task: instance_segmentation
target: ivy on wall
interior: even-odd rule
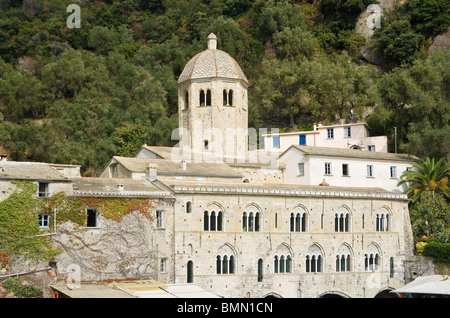
[[[86,226],[86,211],[88,208],[93,209],[97,209],[98,213],[105,218],[120,222],[121,218],[125,215],[132,212],[138,212],[148,219],[153,221],[153,217],[150,212],[154,207],[154,203],[147,199],[104,198],[80,197],[68,197],[65,193],[61,192],[50,197],[42,199],[40,206],[40,213],[44,213],[50,215],[50,225],[53,224],[54,211],[56,210],[57,216],[57,223],[61,224],[65,222],[70,221],[81,226]]]
[[[37,185],[30,182],[14,181],[15,188],[8,198],[0,202],[0,251],[5,255],[9,255],[22,256],[30,260],[47,259],[52,257],[55,253],[49,241],[45,237],[37,236],[41,234],[38,225],[36,212],[38,207],[39,202],[34,195],[37,191]]]
[[[48,198],[40,198],[36,196],[37,186],[34,182],[14,181],[15,189],[10,189],[12,192],[9,197],[0,202],[0,255],[5,255],[0,260],[2,264],[8,255],[23,256],[28,259],[42,260],[50,259],[59,253],[52,245],[50,240],[43,235],[54,231],[54,218],[56,212],[56,226],[70,221],[80,228],[86,226],[87,214],[87,208],[97,209],[98,215],[119,222],[124,215],[133,212],[138,212],[149,220],[153,220],[151,213],[155,206],[154,202],[147,199],[69,197],[63,192],[55,194]],[[44,230],[39,228],[38,217],[36,216],[40,213],[49,215],[49,228]]]

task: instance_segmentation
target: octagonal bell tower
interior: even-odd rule
[[[244,162],[248,151],[248,139],[247,135],[248,123],[248,81],[237,62],[227,53],[217,49],[217,37],[212,33],[207,38],[208,48],[194,56],[185,66],[178,80],[178,103],[180,147],[182,147],[184,158],[197,162],[205,161]]]

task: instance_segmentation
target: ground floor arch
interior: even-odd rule
[[[317,298],[350,298],[349,296],[343,293],[336,291],[328,291],[330,292],[326,292],[318,296],[320,297]]]
[[[388,288],[385,289],[380,291],[376,294],[374,298],[399,298],[399,295],[391,292],[394,289]]]
[[[272,293],[269,293],[262,297],[265,298],[283,298],[282,296],[276,293],[270,292]]]

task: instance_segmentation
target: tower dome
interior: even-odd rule
[[[208,49],[197,54],[185,65],[184,69],[178,79],[178,84],[190,79],[196,79],[218,77],[243,80],[244,82],[248,83],[247,78],[238,64],[228,53],[217,49],[217,38],[212,32],[208,37]]]

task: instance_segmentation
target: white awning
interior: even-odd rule
[[[413,281],[400,288],[391,292],[400,293],[423,294],[431,294],[450,295],[450,280],[448,276],[438,275],[431,275],[417,278]]]

